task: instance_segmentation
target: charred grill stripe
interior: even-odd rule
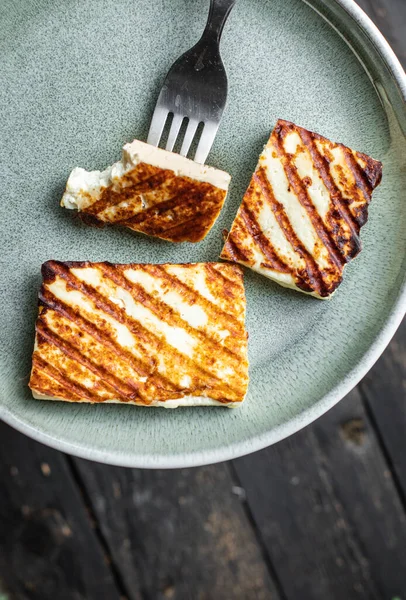
[[[67,275],[59,274],[65,279],[74,287],[89,297],[100,310],[107,313],[119,322],[127,326],[131,332],[137,334],[141,329],[159,348],[165,354],[171,353],[177,356],[185,362],[191,364],[193,368],[201,372],[206,376],[217,379],[216,375],[208,371],[172,346],[168,344],[158,336],[148,329],[143,326],[136,320],[128,315],[113,303],[111,303],[103,296],[93,288],[79,280],[69,272]],[[111,271],[107,272],[108,265],[98,265],[103,271],[104,275],[108,277],[112,282],[129,292],[133,297],[134,285],[127,282],[124,277],[119,276]],[[138,286],[140,291],[135,299],[139,301],[146,306],[145,299],[146,293],[141,286]],[[158,311],[158,318],[162,317]]]
[[[88,207],[83,211],[96,216],[108,208],[116,205],[131,197],[133,197],[151,190],[163,183],[169,183],[167,182],[175,177],[173,171],[159,170],[152,175],[150,175],[126,187],[121,188],[119,192],[114,191],[112,184],[101,191],[101,198]],[[127,174],[130,175],[131,171]]]
[[[341,146],[343,152],[348,166],[352,172],[357,188],[361,191],[364,198],[366,204],[369,204],[371,197],[372,192],[372,188],[368,179],[364,173],[360,166],[354,157],[352,151],[348,148],[344,146]]]
[[[306,211],[313,226],[315,232],[327,251],[331,260],[340,273],[346,261],[339,247],[318,213],[301,179],[298,174],[297,169],[290,157],[285,151],[280,134],[276,133],[275,138],[274,145],[282,164],[289,184],[293,189],[295,195],[300,203]]]
[[[281,266],[279,269],[275,265],[275,261],[272,256],[273,246],[263,233],[251,212],[249,210],[243,201],[240,210],[241,217],[246,225],[248,232],[260,248],[264,255],[264,257],[271,261],[270,264],[264,263],[260,266],[292,275],[292,270],[283,260],[279,258],[275,251],[276,260],[280,262]],[[309,290],[309,286],[297,272],[295,276],[296,280],[296,284],[303,289]],[[258,242],[258,233],[255,233],[255,228],[259,231],[262,238],[263,238],[264,244],[268,244],[270,252],[269,253],[265,252],[262,247]],[[255,224],[250,225],[249,215],[252,215],[252,219]]]
[[[96,327],[82,315],[75,311],[69,306],[64,304],[58,299],[52,300],[53,296],[49,290],[45,289],[40,293],[40,300],[44,305],[81,328],[99,343],[109,349],[120,358],[126,362],[142,377],[147,376],[155,386],[164,388],[170,391],[175,391],[179,389],[170,380],[155,372],[154,374],[150,376],[151,366],[137,358],[131,352],[126,350],[117,344],[114,339],[105,332],[103,332]],[[144,396],[138,392],[140,397]]]
[[[236,278],[231,279],[228,276],[216,269],[213,263],[205,263],[205,267],[208,272],[214,277],[218,278],[219,277],[225,281],[227,285],[231,285],[236,295],[240,292],[240,286],[236,282]],[[238,277],[242,277],[241,268],[236,265],[235,267],[238,269]],[[229,314],[229,318],[233,318],[230,316]]]
[[[246,264],[250,264],[250,260],[243,251],[242,247],[238,245],[237,241],[234,241],[233,236],[231,231],[230,231],[222,251],[221,256],[223,258],[230,258],[234,261]]]
[[[204,211],[196,211],[192,217],[174,224],[170,227],[166,227],[164,222],[160,227],[155,224],[152,228],[154,235],[164,237],[162,238],[167,238],[169,233],[169,239],[175,241],[179,238],[184,239],[187,237],[188,241],[198,241],[201,236],[201,229],[206,230],[208,222],[212,220],[210,216],[203,218],[204,214]],[[138,224],[137,229],[140,231],[148,232],[151,228],[148,222]]]
[[[141,164],[127,173],[117,183],[113,182],[107,187],[101,189],[98,199],[81,211],[81,215],[87,215],[86,223],[89,218],[99,226],[105,223],[124,226],[151,235],[178,242],[183,241],[197,242],[204,238],[218,216],[227,193],[208,182],[194,180],[185,176],[176,175],[173,171]],[[147,207],[142,208],[140,196],[152,192]],[[131,200],[130,206],[119,206],[126,200]],[[108,209],[113,209],[106,214],[102,214]],[[148,177],[152,170],[153,175]],[[135,203],[138,199],[139,206]]]
[[[237,265],[230,265],[232,269],[230,273],[231,277],[224,273],[225,269],[224,268],[220,271],[211,263],[205,263],[206,274],[206,281],[211,282],[211,281],[215,282],[219,280],[219,277],[224,283],[223,294],[230,295],[238,299],[241,299],[241,286],[243,286],[243,273],[241,267]],[[219,307],[223,312],[231,321],[236,320],[238,324],[240,321]],[[240,326],[243,333],[244,331],[243,321]],[[245,301],[245,293],[243,288],[243,297]],[[229,293],[225,291],[229,289]]]
[[[105,390],[109,392],[113,391],[119,393],[121,397],[126,397],[133,400],[138,394],[137,387],[128,385],[116,378],[114,374],[106,370],[104,366],[97,365],[90,360],[84,355],[73,345],[59,336],[58,334],[53,331],[43,322],[38,321],[36,328],[37,332],[52,345],[56,347],[71,360],[83,366],[97,376],[101,383]]]
[[[189,188],[188,190],[178,193],[163,201],[157,203],[128,219],[121,221],[116,221],[116,224],[126,226],[139,225],[144,223],[149,220],[162,216],[163,214],[176,208],[182,208],[182,210],[188,207],[194,208],[197,200]]]
[[[248,232],[264,256],[269,262],[269,268],[284,273],[290,273],[290,269],[282,259],[278,255],[271,243],[262,231],[260,226],[257,221],[253,212],[249,209],[245,200],[243,200],[240,210],[240,215],[246,227]]]
[[[153,235],[174,239],[176,235],[180,240],[197,241],[202,238],[202,233],[206,233],[216,219],[224,201],[225,193],[217,192],[211,195],[204,189],[195,190],[190,189],[166,200],[156,204],[136,215],[127,219],[116,221],[116,225],[122,225]],[[171,214],[171,223],[168,223],[167,212]]]
[[[351,246],[353,250],[350,257],[354,257],[361,249],[361,244],[359,236],[359,226],[356,220],[352,214],[340,190],[336,185],[332,176],[329,170],[327,162],[324,157],[319,151],[313,140],[312,135],[307,130],[301,129],[298,132],[302,141],[307,148],[311,156],[313,163],[330,195],[331,200],[334,206],[348,226],[351,233]]]
[[[369,183],[372,191],[379,185],[382,179],[382,163],[364,154],[359,152],[355,152],[355,159],[358,164],[360,168],[363,172]],[[364,166],[359,164],[360,159],[364,164]]]
[[[152,340],[153,345],[157,346],[163,354],[171,354],[176,356],[190,367],[208,379],[207,386],[210,387],[210,380],[215,380],[220,382],[224,388],[238,394],[239,390],[233,388],[224,382],[216,375],[168,344],[154,333],[147,329],[117,306],[89,285],[82,282],[78,279],[67,269],[63,263],[58,263],[55,261],[49,261],[48,268],[53,268],[57,274],[62,278],[71,286],[90,298],[97,308],[114,318],[117,321],[127,326],[132,333],[136,335],[140,334],[145,336]],[[99,263],[98,268],[104,268],[109,265]],[[127,284],[127,289],[131,294],[132,287]],[[143,302],[143,297],[141,293],[140,301]]]
[[[235,360],[238,364],[241,359],[241,355],[219,344],[218,340],[212,338],[204,331],[194,328],[186,321],[173,309],[163,301],[151,295],[139,284],[130,283],[124,273],[119,275],[115,270],[112,270],[108,267],[102,266],[101,268],[105,276],[118,286],[121,287],[130,293],[136,301],[141,303],[157,316],[159,319],[164,320],[167,324],[181,328],[191,335],[196,337],[202,342],[211,346],[214,352],[218,355],[222,353]],[[149,265],[142,265],[142,270],[149,271],[144,267],[149,267]]]
[[[55,379],[48,374],[38,368],[38,367],[33,360],[33,363],[29,385],[30,388],[40,394],[49,397],[53,397],[61,399],[69,399],[72,401],[80,401],[81,397],[76,394],[71,390],[66,395],[66,389]]]
[[[306,285],[308,285],[321,296],[326,296],[331,292],[324,281],[323,276],[316,262],[311,254],[306,249],[296,234],[291,224],[282,204],[276,199],[271,185],[267,178],[266,173],[261,166],[254,174],[253,178],[260,187],[264,196],[268,202],[282,231],[294,250],[305,262],[307,276],[302,278]],[[292,269],[292,275],[297,279],[297,273]]]
[[[38,370],[43,372],[48,376],[54,379],[70,392],[72,392],[80,399],[85,398],[93,402],[98,401],[99,402],[103,400],[98,396],[94,394],[84,386],[72,380],[63,372],[54,365],[52,365],[46,361],[35,352],[33,355],[33,363],[37,368]]]
[[[217,287],[220,278],[224,282],[224,286],[221,295],[230,298],[235,298],[236,302],[245,301],[245,295],[243,279],[243,273],[241,267],[237,265],[231,265],[226,269],[224,264],[220,272],[213,264],[205,263],[206,279],[209,289],[211,289],[211,284]],[[221,314],[227,314],[229,320],[231,321],[235,320],[239,327],[242,335],[245,336],[244,317],[241,319],[236,318],[221,308],[220,309],[224,312]],[[216,288],[213,293],[219,293]],[[246,306],[242,307],[243,314]]]
[[[142,268],[148,272],[151,276],[156,276],[172,285],[176,288],[180,288],[182,290],[182,294],[189,296],[194,302],[206,309],[210,309],[212,313],[208,319],[219,320],[223,321],[226,320],[236,329],[242,329],[242,324],[223,310],[218,306],[210,301],[176,277],[176,276],[168,273],[160,264],[150,265],[143,265]]]

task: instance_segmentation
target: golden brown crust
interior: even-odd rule
[[[279,200],[280,189],[273,187],[261,160],[244,197],[221,254],[222,258],[264,271],[269,270],[289,276],[294,284],[304,291],[323,297],[331,295],[341,282],[344,266],[361,251],[361,244],[359,236],[360,230],[367,220],[369,204],[373,189],[380,183],[382,175],[381,163],[361,153],[355,152],[340,144],[336,144],[318,134],[310,132],[288,121],[278,120],[266,148],[281,164],[287,181],[289,194],[294,195],[300,209],[304,211],[316,238],[314,248],[311,252],[305,246],[292,223],[283,204]],[[261,211],[265,205],[270,209],[286,242],[298,258],[295,265],[290,263],[273,242],[272,234],[265,235],[258,222]],[[300,177],[297,160],[304,157],[311,162],[313,172],[329,197],[329,208],[326,214],[320,214],[312,199],[310,191],[313,181],[309,175]],[[297,142],[293,151],[286,150],[285,141],[289,134],[295,134]],[[335,154],[338,150],[343,160],[336,160]],[[262,263],[258,265],[258,252],[262,257]]]
[[[227,191],[216,187],[210,183],[197,181],[188,177],[178,176],[172,171],[143,163],[139,163],[135,168],[128,172],[118,181],[103,189],[99,199],[81,210],[80,215],[86,223],[95,225],[106,223],[124,226],[151,236],[155,236],[173,242],[199,242],[207,235],[217,218],[224,203]],[[82,192],[82,197],[86,199],[86,194]]]
[[[36,345],[33,355],[33,366],[29,385],[37,394],[73,401],[101,402],[115,400],[147,405],[190,396],[210,398],[220,403],[240,403],[244,398],[248,383],[247,336],[244,323],[245,301],[241,267],[217,263],[193,265],[115,265],[108,263],[68,262],[49,261],[42,266],[43,283],[39,295],[40,308],[36,326]],[[201,322],[189,322],[186,312],[199,310]],[[180,298],[182,310],[169,301],[167,294]],[[192,349],[187,351],[177,342],[185,336]],[[169,328],[175,338],[168,339],[165,333]],[[85,277],[89,268],[94,277]],[[148,288],[150,281],[156,287]],[[137,281],[130,280],[134,273]]]

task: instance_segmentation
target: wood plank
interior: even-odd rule
[[[5,598],[24,600],[100,600],[104,598],[119,600],[120,595],[107,565],[77,488],[68,468],[65,456],[24,436],[0,422],[0,478],[2,485],[0,508],[0,586]],[[6,593],[7,589],[10,593],[10,598]]]
[[[226,464],[194,469],[171,471],[149,471],[108,467],[76,458],[75,462],[110,550],[112,559],[119,570],[131,600],[137,596],[132,592],[139,583],[144,598],[154,600],[229,600],[233,598],[240,600],[277,600],[279,596],[272,582],[253,533],[247,521],[236,490],[232,491],[233,484]]]
[[[392,479],[358,392],[354,391],[336,407],[317,422],[280,444],[253,455],[232,462],[242,486],[246,491],[249,507],[287,599],[338,600],[345,598],[370,600],[385,598],[406,597],[406,519]]]
[[[404,321],[388,348],[372,370],[364,379],[359,386],[360,390],[363,395],[373,423],[378,433],[383,447],[394,472],[404,504],[406,504],[406,321]]]
[[[356,0],[361,7],[370,17],[381,31],[397,55],[404,68],[406,67],[406,45],[405,38],[406,16],[406,4],[405,0]]]

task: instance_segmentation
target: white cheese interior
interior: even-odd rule
[[[306,249],[315,259],[321,268],[325,268],[329,263],[329,256],[327,250],[320,241],[309,216],[306,210],[301,204],[295,193],[291,189],[283,165],[278,157],[273,156],[273,150],[272,146],[267,146],[260,158],[260,165],[264,167],[266,171],[267,177],[272,186],[278,202],[281,203],[295,233]],[[290,242],[285,238],[285,244],[281,249],[283,254],[288,253],[291,248]],[[313,174],[313,169],[305,169],[303,173],[310,176]],[[316,253],[316,247],[320,250]]]
[[[264,168],[268,179],[272,186],[277,200],[282,204],[296,235],[310,254],[316,257],[316,261],[322,269],[328,265],[329,258],[326,248],[321,243],[310,219],[307,213],[294,192],[290,190],[290,185],[279,157],[275,155],[272,144],[267,144],[260,157],[258,165]],[[257,216],[258,222],[265,236],[270,239],[277,252],[289,266],[293,270],[298,270],[305,267],[304,259],[293,249],[291,244],[286,237],[269,206],[265,203]],[[310,154],[306,151],[298,154],[293,160],[301,179],[308,177],[312,180],[308,188],[308,193],[320,216],[325,219],[330,207],[330,195],[313,164]],[[254,257],[254,264],[247,265],[259,273],[275,281],[280,285],[303,292],[296,284],[294,277],[289,273],[284,273],[262,266],[265,257],[248,235],[244,242],[240,241]],[[284,143],[284,148],[286,152],[294,155],[301,142],[300,137],[295,131],[286,136]],[[319,298],[319,294],[315,292],[304,292]]]
[[[334,292],[327,297],[322,297],[316,292],[308,292],[298,287],[295,282],[293,278],[290,274],[283,273],[267,268],[261,267],[259,262],[254,265],[248,265],[251,269],[276,282],[281,286],[286,288],[293,289],[322,300],[327,300],[331,298],[335,292]]]
[[[128,267],[121,272],[126,281],[140,286],[148,293],[172,309],[186,323],[184,328],[179,322],[168,323],[147,306],[135,300],[131,293],[123,286],[104,276],[102,271],[95,266],[70,267],[71,274],[80,281],[84,282],[110,301],[118,305],[131,317],[142,324],[154,336],[165,341],[182,355],[194,360],[199,348],[199,339],[194,330],[201,328],[220,345],[231,335],[226,323],[216,319],[210,319],[203,304],[187,302],[180,291],[170,286],[163,285],[159,277],[155,277],[144,270]],[[69,286],[64,278],[58,276],[51,281],[45,283],[46,288],[58,301],[74,310],[95,324],[102,322],[109,328],[109,333],[123,349],[127,349],[137,358],[143,358],[149,350],[147,341],[141,350],[136,338],[130,327],[96,305],[93,300],[80,290]],[[210,397],[210,390],[207,395],[192,396],[192,380],[189,374],[178,370],[179,378],[180,397],[166,401],[157,400],[146,406],[161,406],[167,408],[175,408],[179,406],[231,406],[240,402],[221,403]],[[183,276],[192,289],[199,289],[203,296],[213,298],[204,275],[204,265],[198,265],[192,270],[176,265],[171,266],[179,276]],[[213,375],[223,381],[232,383],[235,371],[219,358],[211,367]],[[159,373],[166,375],[168,365],[159,354],[156,367]],[[87,380],[85,372],[79,382],[91,391],[95,383],[93,378]],[[53,400],[64,400],[52,395],[48,396],[32,389],[35,398]],[[53,315],[51,311],[47,317],[47,326],[54,330]],[[101,396],[100,401],[120,403],[124,402],[114,398],[105,401]],[[146,383],[149,377],[139,377],[137,381]],[[84,344],[88,342],[88,334],[83,334],[82,340]],[[221,297],[215,297],[216,304],[224,302]],[[128,403],[145,405],[136,400]],[[38,350],[37,339],[34,348]],[[201,358],[195,358],[200,365]],[[48,378],[52,380],[52,376],[47,374]],[[187,328],[187,323],[192,329]]]
[[[135,168],[138,164],[143,163],[156,167],[171,170],[178,176],[188,177],[197,181],[209,183],[222,190],[227,190],[230,182],[230,174],[209,166],[200,164],[178,154],[155,147],[135,139],[123,147],[122,159],[102,171],[87,171],[81,167],[74,168],[68,179],[65,192],[60,205],[66,208],[83,210],[97,199],[102,189],[111,185],[120,179],[126,173]]]
[[[148,407],[161,407],[171,409],[180,407],[203,406],[220,406],[233,408],[241,404],[243,402],[222,403],[210,398],[202,396],[184,396],[179,398],[165,401],[155,401],[148,405],[146,405],[132,401],[128,401],[124,402],[117,399],[110,399],[99,403],[102,404],[111,403],[120,404],[136,404]],[[32,390],[33,397],[36,399],[58,401],[62,398],[53,397],[40,394],[34,390]],[[86,400],[80,401],[68,400],[62,399],[65,401],[78,403],[86,403]]]

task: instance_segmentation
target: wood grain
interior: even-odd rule
[[[65,456],[38,443],[16,432],[0,422],[0,478],[2,485],[0,508],[0,591],[4,591],[4,598],[22,600],[119,600],[120,595],[113,580],[111,572],[106,564],[103,552],[87,514],[77,487],[69,471]]]
[[[200,468],[171,471],[149,471],[108,467],[76,458],[75,462],[109,548],[113,562],[120,573],[130,600],[136,600],[140,597],[153,600],[213,600],[233,599],[250,600],[278,600],[279,596],[269,575],[259,547],[242,509],[237,490],[233,486],[226,464]]]
[[[365,401],[375,428],[378,433],[384,451],[390,466],[393,471],[404,506],[406,506],[406,321],[404,321],[395,337],[386,351],[370,373],[364,378],[359,387]]]
[[[406,519],[395,486],[358,392],[354,391],[336,407],[316,423],[287,440],[262,452],[236,460],[233,464],[242,487],[246,490],[249,508],[287,598],[326,600],[392,598],[406,593]]]

